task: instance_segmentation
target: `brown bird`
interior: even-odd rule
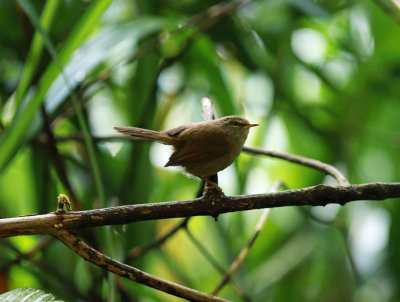
[[[234,161],[241,151],[249,132],[249,128],[259,125],[250,123],[246,119],[236,116],[227,116],[214,120],[187,124],[171,129],[160,132],[146,129],[126,126],[117,126],[113,128],[123,134],[129,135],[135,140],[144,140],[157,141],[174,147],[174,151],[165,166],[180,166],[184,168],[186,172],[200,178],[213,186],[219,187],[207,178],[226,168]]]

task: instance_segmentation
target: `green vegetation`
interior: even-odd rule
[[[170,153],[169,148],[158,144],[116,140],[113,125],[126,125],[161,130],[202,119],[200,100],[207,96],[212,98],[217,116],[236,114],[261,125],[252,130],[246,145],[298,154],[334,165],[343,172],[351,183],[394,182],[400,180],[400,42],[400,10],[391,1],[265,0],[222,2],[199,0],[173,1],[118,1],[2,0],[0,4],[0,218],[55,211],[59,192],[68,195],[75,209],[90,209],[117,205],[192,199],[200,187],[199,181],[164,166]],[[380,201],[359,201],[343,206],[278,208],[271,211],[257,240],[240,268],[218,296],[234,301],[308,302],[327,301],[400,301],[400,233],[398,200]],[[212,217],[196,217],[162,244],[139,256],[126,259],[129,251],[165,234],[183,220],[175,219],[143,222],[105,228],[89,229],[79,234],[83,240],[114,258],[157,276],[208,293],[212,292],[222,278],[210,257],[226,270],[253,234],[262,210],[221,215],[216,223]],[[22,236],[0,240],[0,293],[23,287],[39,289],[65,301],[180,301],[174,297],[118,277],[112,278],[103,270],[83,260],[55,239],[38,236]],[[292,190],[322,183],[335,184],[334,179],[314,170],[280,160],[243,153],[229,169],[219,173],[219,183],[226,195],[268,193],[276,179]],[[209,252],[207,257],[198,243]]]

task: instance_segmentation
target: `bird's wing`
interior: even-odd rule
[[[188,125],[184,125],[171,129],[163,131],[161,132],[167,134],[168,136],[173,137],[177,136],[183,132],[183,131],[187,129]]]
[[[196,140],[192,140],[183,144],[178,145],[180,146],[175,146],[175,152],[171,156],[165,166],[185,166],[198,163],[205,162],[209,161],[218,157],[224,156],[228,151],[229,146],[225,136],[221,134],[213,133],[213,139],[210,141],[209,133],[204,133],[204,135],[196,135]]]
[[[218,157],[222,156],[226,152],[219,152],[219,150],[213,150],[209,149],[205,151],[206,150],[196,150],[196,148],[183,148],[178,151],[173,153],[169,159],[169,160],[165,165],[165,167],[170,166],[187,166],[193,164],[209,161]]]

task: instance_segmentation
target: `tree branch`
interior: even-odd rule
[[[157,289],[175,296],[184,298],[193,301],[205,301],[227,302],[227,300],[210,295],[184,286],[162,279],[130,266],[115,260],[105,255],[89,246],[68,230],[65,229],[61,229],[54,235],[72,250],[84,259],[113,273],[131,280],[144,285]]]
[[[314,206],[332,203],[344,204],[351,201],[368,199],[379,200],[396,197],[400,197],[400,183],[371,183],[367,184],[345,186],[332,186],[322,185],[301,189],[268,194],[248,195],[228,197],[216,192],[210,191],[202,197],[190,200],[147,204],[132,205],[84,211],[64,212],[59,207],[56,212],[40,215],[34,215],[0,219],[0,238],[21,235],[46,234],[57,238],[86,260],[91,262],[109,271],[134,281],[179,297],[194,301],[226,301],[226,300],[162,279],[112,259],[89,246],[81,240],[74,234],[76,230],[88,227],[121,224],[137,221],[168,218],[207,215],[215,217],[223,213],[275,207],[310,205]]]
[[[301,189],[284,191],[275,193],[250,195],[233,196],[229,197],[209,191],[204,197],[189,200],[129,205],[83,211],[76,211],[25,216],[10,218],[0,219],[0,238],[21,235],[46,234],[55,235],[57,230],[66,229],[77,230],[83,228],[110,225],[120,225],[138,221],[195,216],[211,216],[216,217],[220,214],[264,208],[271,208],[289,206],[324,206],[330,203],[334,203],[343,205],[349,202],[359,200],[381,200],[391,198],[400,198],[400,183],[369,183],[364,184],[345,186],[337,186],[319,185]]]
[[[323,172],[335,178],[340,185],[346,186],[350,185],[348,181],[339,170],[334,167],[330,165],[317,160],[308,158],[301,156],[282,152],[276,151],[272,151],[259,148],[250,147],[244,146],[243,151],[253,154],[260,154],[285,160],[295,163],[310,167]]]

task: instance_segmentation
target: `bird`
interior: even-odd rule
[[[164,144],[173,146],[173,152],[165,166],[182,166],[186,172],[205,181],[212,187],[222,191],[215,183],[209,180],[209,177],[226,168],[233,163],[240,153],[251,127],[257,126],[260,124],[250,123],[247,119],[237,116],[232,115],[212,120],[185,124],[178,127],[162,131],[157,131],[141,128],[126,126],[117,126],[113,128],[120,133],[128,135],[134,140],[157,141]]]

